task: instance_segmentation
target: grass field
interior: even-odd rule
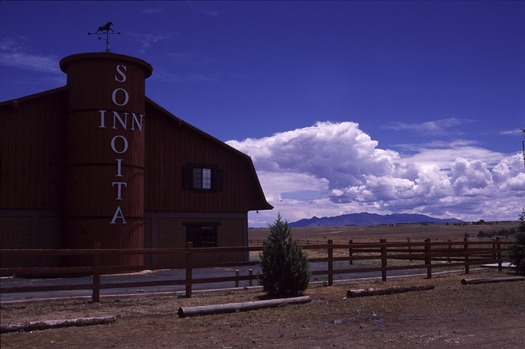
[[[462,240],[467,233],[470,238],[477,238],[479,231],[491,232],[506,229],[516,228],[519,222],[490,222],[486,224],[464,224],[458,225],[448,224],[409,224],[372,226],[366,227],[358,226],[324,227],[292,228],[291,230],[294,238],[302,241],[325,241],[330,239],[336,241],[347,241],[351,239],[356,241],[379,241],[382,237],[390,241],[405,241],[410,238],[415,241],[429,238],[435,241]],[[268,232],[268,228],[251,228],[249,231],[249,238],[253,240],[264,240]]]

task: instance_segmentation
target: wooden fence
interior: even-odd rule
[[[41,292],[75,290],[92,290],[92,302],[100,301],[100,289],[185,285],[185,297],[191,297],[194,284],[228,282],[234,282],[238,288],[240,281],[247,281],[251,284],[258,277],[251,272],[247,275],[239,275],[238,270],[233,276],[221,277],[193,278],[193,268],[223,267],[227,264],[194,265],[195,255],[208,253],[261,252],[263,246],[235,247],[195,248],[189,242],[186,248],[132,249],[103,249],[97,243],[93,249],[58,249],[54,250],[36,249],[0,249],[0,261],[14,257],[49,256],[62,256],[71,257],[75,256],[90,257],[92,264],[87,266],[47,267],[0,267],[0,276],[27,275],[34,277],[74,275],[92,275],[92,283],[43,286],[0,287],[0,293]],[[317,265],[312,270],[312,277],[324,276],[326,285],[333,286],[334,276],[358,273],[381,272],[382,281],[387,281],[388,272],[403,270],[425,270],[427,278],[432,278],[433,269],[462,268],[466,274],[470,274],[470,267],[488,263],[498,263],[498,270],[502,271],[502,263],[511,242],[505,242],[498,239],[491,241],[470,241],[466,239],[460,241],[432,242],[429,238],[423,241],[389,242],[384,238],[378,242],[355,242],[351,240],[343,243],[334,241],[302,243],[303,248],[308,255],[311,265]],[[173,265],[163,264],[140,266],[113,266],[101,265],[100,261],[104,256],[127,255],[131,254],[153,255],[168,254],[185,255],[185,277],[181,279],[118,283],[101,283],[100,276],[106,274],[116,274],[126,272],[161,269],[176,269]],[[257,261],[229,263],[229,266],[241,266],[258,265]]]

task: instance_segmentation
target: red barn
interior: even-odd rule
[[[188,240],[196,247],[219,246],[242,246],[248,244],[248,211],[273,209],[265,198],[250,157],[183,121],[145,96],[145,81],[152,73],[152,67],[146,62],[133,57],[106,52],[78,54],[66,57],[60,61],[60,67],[67,75],[67,86],[0,103],[0,248],[92,248],[95,242],[100,242],[103,248],[184,247]],[[138,256],[114,257],[109,261],[122,265],[138,265],[182,260],[183,256],[162,256],[146,257]],[[243,254],[210,255],[205,258],[221,261],[239,261],[248,258]],[[3,261],[2,266],[20,266],[21,262],[16,260]],[[33,265],[49,263],[49,259],[28,261]]]

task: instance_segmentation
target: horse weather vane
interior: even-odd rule
[[[104,51],[109,52],[110,52],[109,38],[110,35],[119,35],[120,33],[121,32],[116,32],[110,27],[114,24],[111,22],[109,22],[104,25],[99,27],[97,31],[93,33],[89,32],[88,31],[88,35],[101,35],[105,35],[106,50]],[[99,36],[98,39],[100,40],[103,39]]]

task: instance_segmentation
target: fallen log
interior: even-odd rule
[[[43,330],[51,328],[57,328],[77,326],[86,326],[108,324],[114,323],[117,320],[112,316],[106,317],[95,317],[83,318],[71,319],[49,320],[35,321],[27,322],[16,324],[12,324],[2,325],[0,328],[0,333],[5,333],[23,331],[29,332],[27,331]]]
[[[234,303],[230,303],[210,305],[186,307],[180,307],[178,310],[178,316],[182,318],[192,316],[207,315],[255,310],[259,309],[276,307],[294,304],[300,304],[307,303],[311,301],[310,297],[306,296],[297,297],[276,299],[257,301]]]
[[[387,288],[377,289],[372,288],[364,289],[359,289],[349,290],[347,293],[347,298],[352,298],[368,296],[385,295],[415,291],[419,291],[435,289],[435,285],[415,285],[413,286],[395,286]]]
[[[504,282],[521,281],[525,280],[525,277],[517,276],[515,277],[508,277],[488,278],[468,279],[463,279],[462,278],[461,283],[465,285],[473,284],[492,283]]]

